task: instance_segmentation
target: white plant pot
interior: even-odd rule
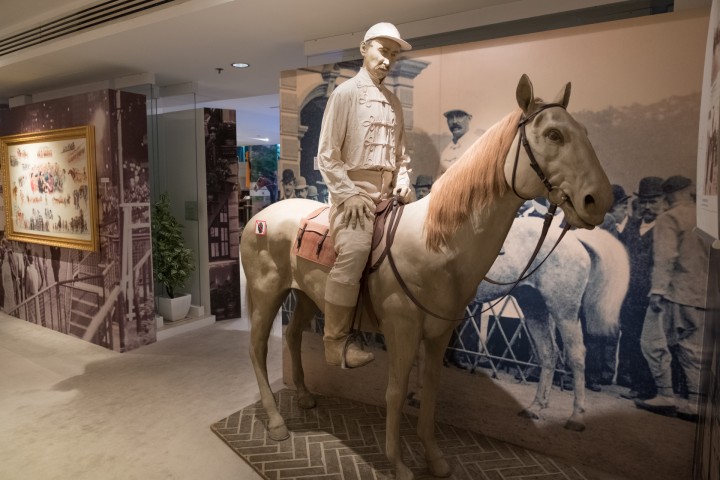
[[[187,316],[191,305],[191,297],[190,293],[185,295],[173,298],[163,297],[162,296],[158,297],[158,313],[162,316],[165,321],[171,322],[183,319]]]

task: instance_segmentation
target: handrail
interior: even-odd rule
[[[153,251],[147,251],[138,261],[134,268],[135,275],[138,275],[138,273],[145,265],[150,259],[152,252]]]
[[[114,301],[118,298],[121,292],[120,286],[116,286],[108,297],[108,300],[92,318],[85,331],[85,333],[82,338],[83,340],[90,341],[95,335],[99,327],[110,312],[112,310]]]
[[[78,278],[57,282],[42,289],[15,306],[15,308],[5,313],[9,315],[19,310],[24,306],[52,289],[57,288],[61,286],[66,286],[66,288],[79,289],[80,288],[73,285],[67,285],[69,284],[90,279],[103,278],[103,275],[93,275],[90,276]]]

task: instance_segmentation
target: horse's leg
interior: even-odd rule
[[[386,454],[389,461],[394,467],[397,480],[412,480],[414,476],[410,469],[403,463],[400,438],[400,426],[402,409],[407,393],[410,372],[418,350],[421,332],[413,320],[398,317],[384,322],[384,330],[388,355],[388,383],[386,391],[386,405],[387,409],[386,426]]]
[[[318,309],[314,302],[303,292],[296,290],[295,292],[297,300],[292,319],[286,330],[286,340],[291,358],[293,382],[296,389],[296,394],[299,406],[306,409],[313,408],[316,404],[315,400],[305,386],[301,355],[301,345],[303,332],[318,311]]]
[[[435,416],[437,393],[442,360],[453,330],[449,328],[447,333],[438,338],[424,340],[425,359],[423,363],[423,386],[417,432],[425,450],[426,462],[432,475],[445,478],[451,474],[451,468],[437,444],[435,433]]]
[[[271,439],[278,441],[288,438],[289,434],[283,419],[278,410],[276,402],[269,384],[267,369],[268,340],[275,316],[287,294],[286,290],[278,293],[262,292],[256,291],[252,293],[248,289],[249,311],[251,322],[251,346],[250,353],[261,396],[262,404],[269,418],[268,427],[268,432]]]
[[[565,428],[576,431],[583,431],[585,428],[584,418],[585,408],[585,363],[586,349],[584,344],[581,324],[576,312],[575,316],[569,315],[558,321],[558,328],[562,337],[563,342],[566,355],[566,361],[570,368],[573,375],[574,398],[573,413],[566,423]]]
[[[531,314],[525,318],[527,328],[531,335],[539,357],[541,371],[535,397],[531,405],[519,413],[522,416],[534,419],[539,419],[541,410],[545,409],[549,404],[549,397],[552,385],[552,381],[557,360],[558,354],[558,348],[555,339],[555,325],[547,315],[540,315],[538,319],[537,315]]]
[[[425,353],[423,344],[420,344],[418,351],[416,360],[414,364],[416,368],[415,385],[415,389],[411,390],[409,386],[409,391],[406,397],[408,405],[416,408],[420,407],[423,387],[423,380],[422,375],[424,370],[425,358]]]

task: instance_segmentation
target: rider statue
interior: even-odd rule
[[[366,33],[359,47],[364,63],[356,76],[339,85],[330,95],[323,117],[318,150],[319,169],[330,193],[330,225],[338,257],[328,276],[325,292],[325,357],[328,364],[353,368],[365,365],[374,359],[372,352],[365,352],[356,344],[345,345],[351,329],[360,288],[361,277],[370,253],[374,216],[377,203],[396,194],[403,204],[410,200],[410,182],[407,169],[409,158],[406,153],[402,105],[398,98],[382,84],[402,50],[411,50],[410,44],[403,40],[395,25],[383,22],[372,26]]]

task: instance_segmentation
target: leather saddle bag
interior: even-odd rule
[[[337,255],[334,248],[334,244],[329,225],[329,207],[321,207],[302,219],[300,225],[293,248],[293,253],[300,257],[318,264],[330,267],[334,265]]]

